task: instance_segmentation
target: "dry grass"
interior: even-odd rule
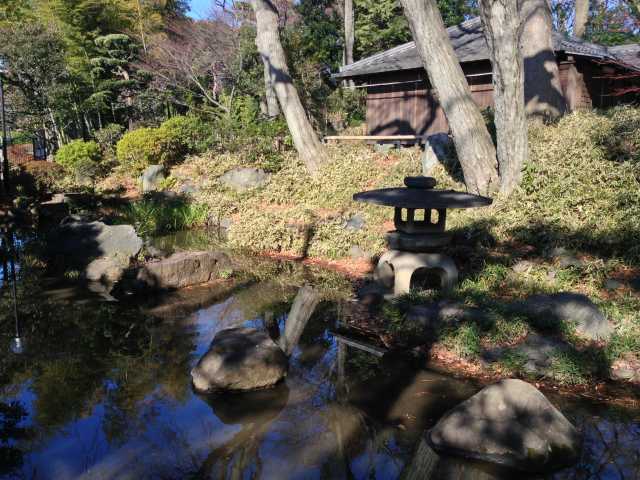
[[[462,281],[453,296],[461,302],[494,310],[496,323],[490,328],[467,326],[443,340],[466,357],[475,355],[481,346],[501,344],[512,335],[524,336],[530,326],[501,312],[501,305],[533,293],[567,291],[588,294],[614,324],[616,334],[604,353],[610,363],[626,354],[640,353],[640,298],[628,280],[640,276],[640,130],[640,109],[622,108],[603,114],[590,112],[572,113],[553,126],[533,127],[530,132],[530,158],[525,166],[522,185],[510,198],[497,198],[490,208],[451,212],[448,227],[457,232],[458,247],[450,251],[461,267]],[[383,235],[392,217],[392,209],[352,202],[352,195],[361,190],[402,185],[403,176],[420,174],[419,150],[407,149],[378,154],[366,145],[330,145],[331,161],[312,179],[294,155],[285,156],[282,169],[274,173],[267,187],[240,195],[223,188],[217,179],[230,168],[247,163],[235,155],[211,155],[192,158],[173,171],[177,187],[196,178],[200,188],[195,200],[209,205],[214,218],[232,220],[228,241],[232,246],[245,249],[333,259],[345,258],[354,244],[374,256],[384,250]],[[584,371],[576,373],[565,367],[576,363],[564,357],[557,360],[558,377],[572,383],[589,377]],[[452,178],[445,166],[437,166],[432,173],[441,188],[464,190],[464,185]],[[582,263],[576,266],[563,266],[549,253],[556,247],[564,247]],[[360,230],[345,229],[346,222],[354,213],[362,216],[367,224]],[[620,279],[623,285],[614,291],[603,288],[606,279]],[[510,267],[523,259],[531,262],[530,267],[517,273]],[[599,365],[589,365],[586,371],[592,371]]]

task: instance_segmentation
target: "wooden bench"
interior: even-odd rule
[[[344,141],[361,141],[373,143],[392,143],[397,145],[408,144],[424,143],[427,137],[426,135],[346,135],[344,136],[326,136],[322,139],[324,143]]]

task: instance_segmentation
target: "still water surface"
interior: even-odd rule
[[[478,390],[477,385],[416,367],[406,360],[384,359],[338,340],[331,332],[349,306],[346,302],[323,302],[312,316],[292,354],[288,378],[274,389],[244,395],[202,396],[192,392],[189,373],[219,330],[235,326],[265,327],[265,320],[274,318],[282,332],[296,291],[270,280],[226,287],[214,292],[199,288],[142,308],[139,304],[116,305],[92,298],[79,299],[76,291],[24,282],[21,292],[21,312],[26,348],[21,356],[9,352],[10,333],[2,332],[0,371],[0,479],[69,479],[224,478],[237,479],[393,479],[405,476],[415,462],[414,453],[424,431],[435,423],[443,413]],[[640,479],[640,412],[550,396],[551,400],[583,431],[585,441],[581,461],[573,467],[541,478],[568,479]],[[528,478],[522,475],[451,458],[435,457],[432,479]],[[162,318],[151,319],[149,309]]]

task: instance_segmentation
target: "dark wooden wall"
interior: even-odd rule
[[[366,80],[367,84],[376,85],[367,88],[367,119],[368,135],[429,135],[448,131],[449,127],[444,113],[437,100],[437,96],[429,84],[423,69],[391,72],[369,76]],[[609,67],[584,58],[569,57],[558,58],[559,71],[562,89],[570,111],[581,109],[608,107],[622,103],[629,103],[634,97],[629,95],[622,97],[611,95],[614,87],[622,82],[600,78]],[[481,109],[493,106],[493,87],[491,81],[491,66],[489,61],[477,61],[463,64],[463,70],[467,78],[473,99]]]
[[[373,75],[367,78],[367,83],[377,85],[367,88],[367,116],[368,134],[373,135],[427,135],[448,131],[449,127],[444,113],[437,100],[437,96],[429,84],[424,70],[417,70],[402,71]],[[490,73],[491,69],[490,62],[472,62],[462,66],[468,78],[474,100],[482,108],[494,105]]]

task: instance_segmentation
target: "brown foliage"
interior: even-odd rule
[[[177,20],[170,23],[166,35],[158,38],[151,46],[141,66],[153,74],[156,88],[162,91],[183,93],[194,92],[206,104],[226,110],[226,107],[219,102],[219,96],[225,83],[230,80],[230,66],[238,47],[237,29],[222,20],[205,20],[201,21]]]

